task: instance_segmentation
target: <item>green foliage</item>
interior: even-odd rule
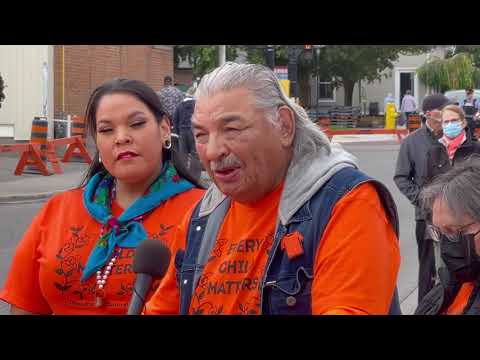
[[[176,45],[174,49],[174,63],[176,68],[180,61],[188,60],[191,65],[192,65],[194,78],[201,77],[218,66],[218,45]],[[227,61],[233,61],[237,56],[237,46],[226,45],[226,55]]]
[[[335,87],[343,86],[345,89],[345,105],[352,105],[353,86],[360,80],[365,80],[371,83],[390,75],[384,70],[393,69],[394,62],[398,60],[401,54],[408,55],[417,55],[429,51],[432,47],[428,45],[328,45],[320,50],[318,71],[321,77],[325,77],[332,78]]]
[[[337,84],[337,86],[342,85],[344,80],[349,80],[355,82],[362,80],[366,80],[370,82],[382,79],[382,72],[387,69],[393,69],[393,63],[398,60],[400,54],[409,55],[414,55],[423,53],[430,50],[431,46],[425,45],[328,45],[321,49],[320,56],[320,61],[318,70],[321,75],[332,76]],[[386,78],[387,75],[383,74]]]
[[[472,87],[476,88],[480,86],[480,69],[474,66],[473,55],[466,53],[459,53],[457,54],[445,59],[434,58],[425,64],[416,71],[420,79],[427,85],[433,88],[438,92],[444,92],[453,89],[463,89]]]
[[[447,54],[446,58],[452,57],[455,55],[462,53],[470,54],[472,57],[473,65],[479,68],[480,68],[480,45],[456,45],[454,51],[451,51]]]
[[[177,45],[174,49],[174,63],[177,67],[180,61],[187,60],[192,65],[194,77],[201,77],[218,66],[218,45]],[[266,45],[227,45],[226,48],[227,53],[226,56],[227,61],[234,61],[241,51],[245,52],[249,63],[265,64],[265,49]],[[275,64],[279,66],[286,66],[288,63],[288,47],[285,45],[274,45],[275,51]]]
[[[372,82],[386,76],[384,70],[393,68],[393,63],[398,59],[400,54],[413,55],[423,53],[431,49],[430,45],[328,45],[320,50],[318,66],[314,69],[315,61],[311,58],[306,57],[304,51],[299,58],[299,71],[298,76],[302,103],[308,103],[309,93],[309,76],[318,72],[320,76],[333,79],[334,86],[339,87],[343,85],[346,89],[345,104],[352,104],[352,93],[354,84],[360,80],[365,80]],[[217,66],[218,46],[210,45],[176,45],[175,50],[175,65],[181,59],[188,59],[192,65],[195,77],[200,77]],[[247,52],[247,62],[265,64],[265,45],[227,45],[227,60],[232,61],[236,58],[239,51]],[[274,45],[275,51],[275,66],[288,66],[288,45]]]

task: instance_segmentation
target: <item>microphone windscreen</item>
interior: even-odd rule
[[[133,263],[133,271],[138,274],[139,273],[148,274],[155,278],[162,278],[166,272],[170,261],[171,253],[167,246],[160,241],[156,240],[144,240],[137,246]]]

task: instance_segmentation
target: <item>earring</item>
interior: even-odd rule
[[[99,154],[98,159],[98,160],[101,165],[102,161],[100,156]]]
[[[164,144],[164,148],[168,150],[172,147],[172,143],[170,139],[166,139]]]

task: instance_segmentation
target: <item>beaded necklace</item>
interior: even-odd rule
[[[99,269],[96,273],[95,303],[95,307],[102,307],[104,304],[104,300],[106,296],[105,286],[108,278],[111,273],[114,266],[121,252],[121,249],[116,249],[109,263],[104,267],[103,272]],[[113,201],[116,197],[116,179],[115,179],[109,192],[110,202],[110,210],[112,207]],[[113,228],[118,227],[118,223],[115,217],[112,221],[106,224],[102,225],[100,237],[104,235],[107,225]],[[144,217],[146,214],[136,217],[133,221],[143,222]]]

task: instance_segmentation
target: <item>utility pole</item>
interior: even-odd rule
[[[219,45],[218,59],[218,63],[220,67],[221,66],[225,64],[226,60],[226,45]]]
[[[297,85],[298,77],[298,57],[302,50],[298,45],[293,45],[288,47],[288,75],[290,82],[290,97],[296,99],[298,96],[298,83]]]
[[[275,50],[273,46],[274,45],[267,45],[266,50],[265,48],[266,54],[265,52],[266,60],[266,64],[269,68],[273,70],[275,66]]]
[[[320,50],[326,45],[313,45],[314,51],[315,51],[314,55],[315,63],[314,61],[315,67],[315,71],[316,75],[315,80],[316,78],[316,107],[317,119],[319,115],[319,71],[318,73],[319,62]]]

